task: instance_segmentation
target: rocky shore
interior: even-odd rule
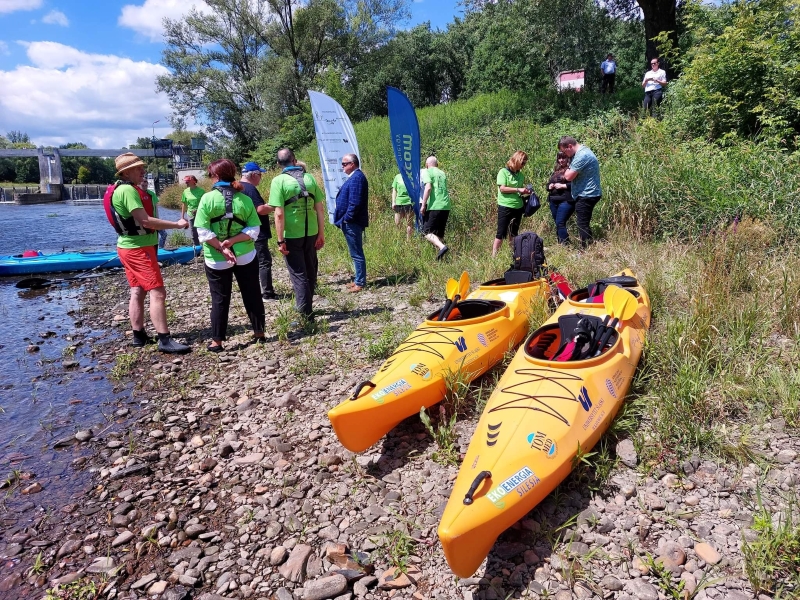
[[[458,468],[434,461],[436,445],[415,416],[405,421],[372,449],[357,456],[341,448],[325,414],[381,364],[366,351],[387,327],[413,326],[440,301],[410,305],[413,285],[376,285],[359,294],[344,294],[345,277],[324,277],[317,303],[324,323],[314,335],[290,333],[287,341],[272,335],[263,347],[251,343],[240,299],[233,300],[229,349],[218,356],[204,351],[208,331],[207,286],[202,270],[188,266],[165,270],[174,336],[193,342],[195,351],[177,359],[149,350],[135,352],[127,346],[126,287],[121,279],[104,281],[86,294],[87,322],[109,334],[95,346],[94,355],[105,376],[129,380],[135,391],[130,405],[118,407],[116,425],[103,431],[78,430],[75,442],[94,450],[71,467],[92,472],[92,485],[69,503],[0,533],[0,598],[68,598],[255,599],[302,600],[393,598],[487,600],[519,598],[650,600],[684,598],[740,600],[773,596],[756,592],[744,569],[743,543],[757,540],[756,524],[766,516],[776,524],[790,517],[800,473],[800,438],[779,420],[731,426],[731,443],[749,430],[750,459],[741,465],[707,456],[695,456],[674,473],[642,469],[630,439],[617,443],[618,462],[601,494],[565,484],[502,536],[474,577],[459,580],[451,573],[438,544],[436,528]],[[267,304],[267,332],[277,330],[287,301]],[[461,452],[465,451],[478,415],[457,424]],[[29,502],[44,505],[47,489],[28,489]],[[798,597],[800,590],[787,589],[782,597]]]

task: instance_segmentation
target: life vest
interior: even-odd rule
[[[217,228],[211,230],[218,229],[214,232],[219,240],[222,241],[231,237],[231,227],[234,222],[242,226],[242,228],[247,227],[247,223],[233,214],[233,198],[235,191],[231,186],[220,186],[215,189],[222,193],[225,203],[225,214],[210,219],[211,225],[227,219],[227,227],[224,238],[221,235],[221,229]]]
[[[156,230],[143,227],[137,223],[132,215],[126,218],[122,218],[114,207],[112,201],[115,190],[122,185],[131,185],[138,193],[145,211],[149,217],[154,217],[154,210],[152,198],[147,192],[128,182],[119,181],[114,184],[109,185],[104,195],[103,203],[107,219],[112,226],[119,235],[147,235],[152,233]]]
[[[311,198],[313,206],[316,197],[307,190],[304,180],[305,171],[301,168],[290,168],[284,169],[283,173],[288,175],[295,179],[299,185],[301,190],[298,194],[288,199],[284,202],[284,206],[288,206],[303,197],[306,201],[306,205],[304,211],[305,236],[308,236],[308,199]]]

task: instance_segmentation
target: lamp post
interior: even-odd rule
[[[152,125],[153,129],[153,137],[152,135],[153,140],[155,139],[154,128],[155,124],[159,123],[160,122],[160,118],[159,120],[154,121]]]

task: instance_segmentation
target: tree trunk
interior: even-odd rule
[[[646,62],[659,55],[657,48],[652,39],[660,33],[665,31],[669,32],[669,38],[673,41],[673,48],[678,48],[676,0],[636,0],[643,13],[646,41]],[[668,76],[673,77],[672,67],[662,60],[660,66],[667,71]]]

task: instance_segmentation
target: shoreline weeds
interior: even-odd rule
[[[338,443],[325,412],[375,372],[382,359],[368,360],[365,349],[390,323],[414,327],[437,303],[408,306],[413,284],[372,287],[359,295],[340,292],[347,278],[321,276],[322,298],[314,301],[327,325],[319,333],[279,342],[273,332],[264,348],[251,343],[240,298],[232,301],[230,350],[217,356],[204,350],[208,327],[206,282],[202,270],[181,266],[164,269],[173,335],[192,340],[193,353],[178,358],[127,348],[127,339],[111,335],[119,325],[127,329],[127,287],[121,277],[84,292],[88,323],[109,333],[98,350],[118,355],[114,373],[132,379],[138,404],[124,424],[88,440],[94,451],[84,468],[93,470],[93,483],[62,508],[0,537],[0,598],[42,598],[47,588],[75,589],[95,585],[105,598],[279,598],[447,598],[491,600],[513,597],[660,599],[670,590],[700,598],[737,600],[757,597],[743,572],[741,542],[758,537],[752,527],[755,489],[763,489],[763,505],[773,514],[785,513],[800,476],[800,438],[784,431],[783,419],[770,420],[754,433],[753,446],[772,466],[765,471],[755,464],[741,467],[696,457],[683,464],[681,472],[643,475],[629,467],[637,465],[635,451],[627,439],[618,444],[619,461],[599,495],[565,483],[523,520],[504,533],[474,578],[458,580],[448,569],[435,534],[457,467],[432,460],[436,447],[417,417],[410,417],[368,452],[354,456]],[[465,452],[479,413],[457,423],[459,451]],[[288,301],[267,303],[267,332],[274,331]],[[277,268],[278,291],[289,292],[283,270]],[[47,499],[41,494],[29,496],[38,505]],[[107,301],[113,314],[98,314]]]

